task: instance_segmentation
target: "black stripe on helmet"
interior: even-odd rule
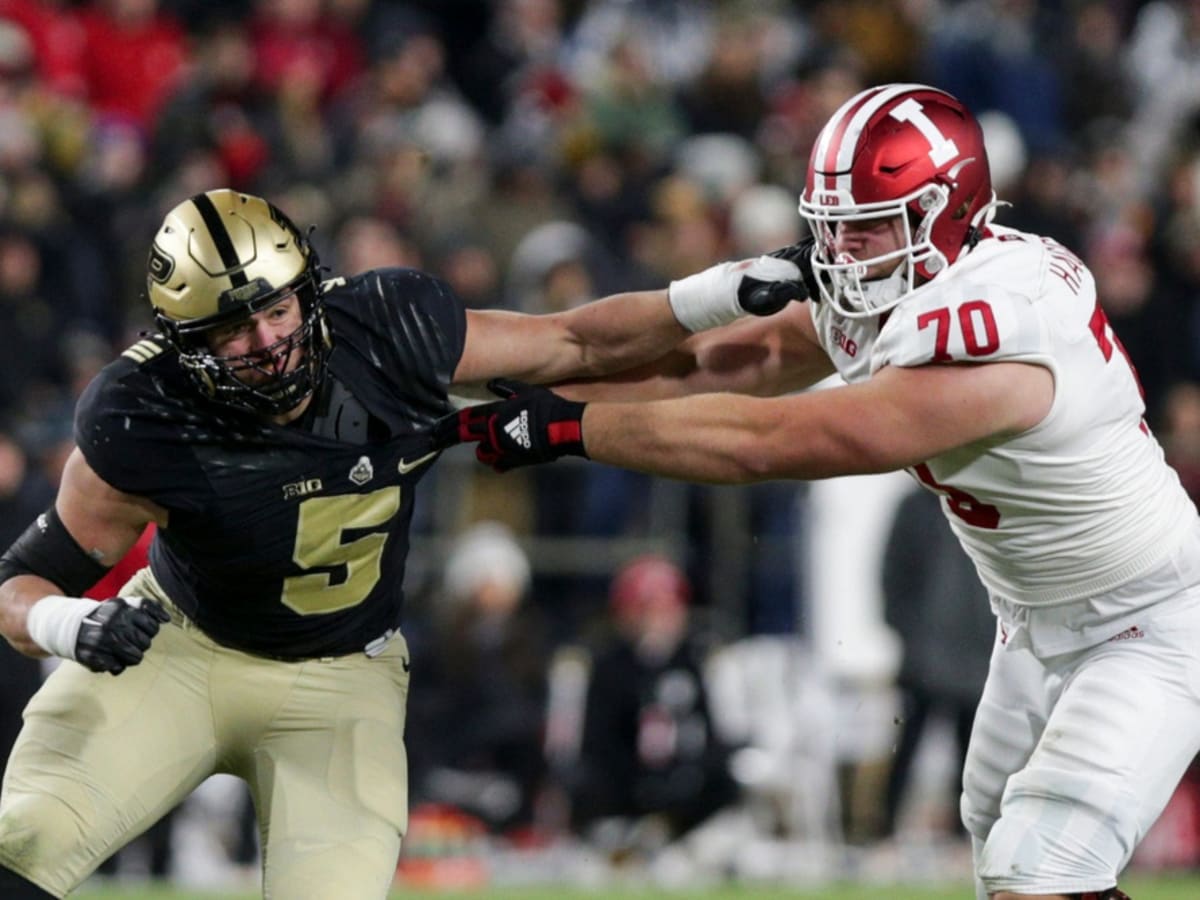
[[[211,199],[205,194],[198,194],[191,199],[200,214],[212,238],[234,288],[246,285],[248,280],[226,226]]]

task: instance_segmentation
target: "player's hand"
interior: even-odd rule
[[[565,455],[587,456],[583,443],[581,421],[585,404],[562,398],[546,388],[508,379],[493,379],[487,386],[500,400],[465,408],[440,420],[435,427],[435,442],[442,446],[464,442],[477,442],[476,457],[498,472],[551,461]]]
[[[129,599],[117,597],[94,604],[95,608],[81,621],[74,649],[74,659],[95,672],[108,672],[114,675],[120,674],[126,668],[140,663],[162,624],[170,621],[170,616],[162,606],[154,600],[137,598]]]
[[[779,249],[766,255],[786,260],[796,265],[799,272],[799,286],[802,292],[797,296],[790,296],[779,305],[780,310],[790,300],[810,299],[819,302],[820,293],[812,262],[816,241],[811,235],[796,243]],[[779,284],[787,284],[789,288],[797,286],[795,282],[784,282]]]

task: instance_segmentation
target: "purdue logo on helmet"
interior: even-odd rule
[[[314,391],[323,373],[330,343],[322,307],[317,254],[305,237],[283,213],[261,198],[221,188],[191,197],[168,212],[151,246],[147,269],[147,290],[159,328],[179,353],[180,360],[200,389],[215,400],[270,416],[289,412]],[[248,317],[294,295],[301,305],[302,325],[276,344],[255,355],[227,357],[214,355],[207,339],[211,330]],[[237,376],[248,369],[264,370],[263,358],[286,359],[298,353],[301,362],[289,371],[271,371],[271,377],[251,385]]]
[[[981,128],[963,104],[944,91],[918,84],[890,84],[866,89],[845,102],[822,129],[813,147],[799,209],[816,239],[813,264],[823,299],[847,317],[876,315],[894,306],[919,285],[953,264],[991,219],[996,205]],[[897,217],[903,225],[904,245],[892,253],[861,260],[838,254],[834,246],[837,223],[879,219]],[[892,276],[873,283],[865,273],[889,268],[894,265]]]

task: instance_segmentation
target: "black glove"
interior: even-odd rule
[[[98,603],[96,609],[83,619],[78,634],[75,650],[75,659],[94,672],[108,672],[114,675],[120,674],[126,667],[138,664],[159,630],[161,624],[170,621],[170,616],[163,607],[154,600],[142,599],[140,606],[131,605],[127,600],[117,597]]]
[[[564,399],[546,388],[508,379],[493,379],[487,384],[490,391],[504,399],[465,408],[440,420],[435,427],[435,443],[441,447],[464,442],[477,442],[476,458],[500,472],[524,466],[548,462],[565,455],[587,456],[582,439],[581,420],[585,404]]]
[[[738,287],[738,303],[749,313],[760,316],[772,315],[785,307],[789,302],[806,299],[819,300],[820,295],[812,264],[812,256],[815,246],[815,239],[810,236],[795,244],[774,251],[766,255],[789,261],[796,265],[800,273],[800,280],[765,281],[745,275]]]

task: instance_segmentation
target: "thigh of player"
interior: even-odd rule
[[[254,752],[251,770],[244,772],[253,793],[265,850],[264,884],[267,895],[299,900],[323,900],[330,897],[385,898],[394,878],[401,838],[407,826],[407,766],[403,740],[408,684],[408,650],[398,635],[384,653],[371,659],[361,654],[330,660],[304,662],[293,675],[294,682]]]
[[[1067,660],[1051,678],[1061,679],[1061,688],[1038,744],[1024,767],[1007,779],[998,820],[991,829],[979,860],[979,875],[987,890],[1050,894],[1107,889],[1115,883],[1140,838],[1159,815],[1200,746],[1200,626],[1200,606],[1195,604],[1148,616],[1144,625]]]
[[[64,662],[53,672],[25,709],[25,724],[16,743],[5,776],[0,813],[0,863],[49,891],[61,895],[81,883],[101,862],[175,806],[211,771],[216,757],[206,684],[206,653],[174,622],[163,626],[143,661],[117,676],[94,673],[73,662]]]

